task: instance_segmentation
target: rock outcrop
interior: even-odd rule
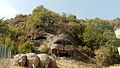
[[[47,67],[52,68],[57,68],[56,57],[53,53],[50,57],[49,55],[50,61],[49,66]]]
[[[25,66],[26,66],[27,58],[28,57],[24,54],[18,54],[14,56],[14,65]]]
[[[63,57],[61,56],[70,57],[74,55],[74,48],[72,42],[70,40],[63,38],[59,38],[55,40],[54,41],[50,47],[51,53],[57,55],[55,56]]]
[[[22,66],[30,68],[57,68],[56,59],[55,55],[50,55],[52,56],[45,54],[39,54],[31,53],[28,53],[24,54],[18,54],[14,56],[14,65]]]
[[[37,56],[39,57],[40,61],[40,67],[43,68],[48,68],[48,64],[49,65],[51,60],[50,59],[48,55],[46,54],[38,54]]]
[[[40,61],[38,57],[35,53],[28,53],[26,54],[27,58],[27,66],[33,68],[37,68],[39,65]]]

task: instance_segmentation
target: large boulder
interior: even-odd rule
[[[31,68],[37,68],[39,65],[40,61],[38,57],[35,53],[26,53],[27,59],[27,66]]]
[[[54,40],[51,46],[49,51],[53,54],[55,54],[57,56],[62,57],[63,56],[68,57],[72,57],[74,54],[74,49],[73,44],[70,40],[63,38],[58,38]]]
[[[43,68],[48,68],[48,66],[51,60],[47,54],[38,54],[37,56],[39,57],[40,61],[40,67]]]
[[[54,49],[63,50],[64,49],[63,45],[59,44],[52,44],[50,48],[50,49]]]
[[[64,50],[67,51],[74,51],[74,49],[73,45],[65,45]]]
[[[118,28],[114,30],[116,37],[116,38],[120,39],[120,28]]]
[[[27,58],[25,54],[18,54],[14,56],[14,65],[25,66],[26,66],[26,64]]]
[[[50,61],[49,66],[47,67],[52,68],[57,68],[56,57],[53,53],[50,57],[49,55]]]

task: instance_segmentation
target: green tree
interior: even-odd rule
[[[31,28],[44,27],[45,24],[43,23],[39,16],[39,14],[37,14],[35,15],[29,16],[27,20],[26,27],[27,28]]]
[[[39,6],[33,10],[33,14],[40,12],[43,12],[48,10],[42,5],[41,5]]]
[[[86,27],[84,32],[83,35],[84,41],[89,48],[90,46],[93,50],[96,49],[97,49],[101,46],[103,46],[108,43],[115,44],[113,45],[118,45],[117,42],[118,41],[115,37],[115,35],[113,31],[113,26],[111,26],[109,22],[104,21],[100,20],[89,20],[91,21],[87,21],[91,23],[86,23]]]
[[[85,25],[81,23],[69,22],[70,32],[70,36],[72,36],[74,40],[74,42],[75,40],[77,44],[81,45],[85,44],[83,42],[83,36]]]
[[[117,50],[117,47],[113,45],[107,45],[100,47],[96,52],[96,54],[95,59],[98,64],[98,65],[103,66],[107,66],[112,64],[116,64],[120,63],[120,57]]]
[[[9,48],[11,50],[12,54],[14,54],[18,53],[18,48],[14,41],[11,41],[11,44]]]
[[[47,28],[45,27],[50,28],[48,27],[53,26],[54,23],[59,23],[57,22],[61,19],[60,18],[59,14],[53,12],[47,9],[42,6],[39,6],[33,10],[33,14],[30,15],[27,20],[26,27],[27,28]]]

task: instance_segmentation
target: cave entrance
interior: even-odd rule
[[[47,38],[42,36],[40,37],[38,37],[34,40],[44,40],[45,39],[46,41]]]
[[[70,57],[71,55],[71,53],[67,51],[62,51],[64,52],[60,53],[60,57]]]

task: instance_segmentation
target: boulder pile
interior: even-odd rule
[[[24,54],[18,54],[14,56],[14,65],[23,66],[29,68],[57,68],[56,59],[54,55],[48,56],[50,55],[44,54],[39,54],[31,53],[28,53]]]

